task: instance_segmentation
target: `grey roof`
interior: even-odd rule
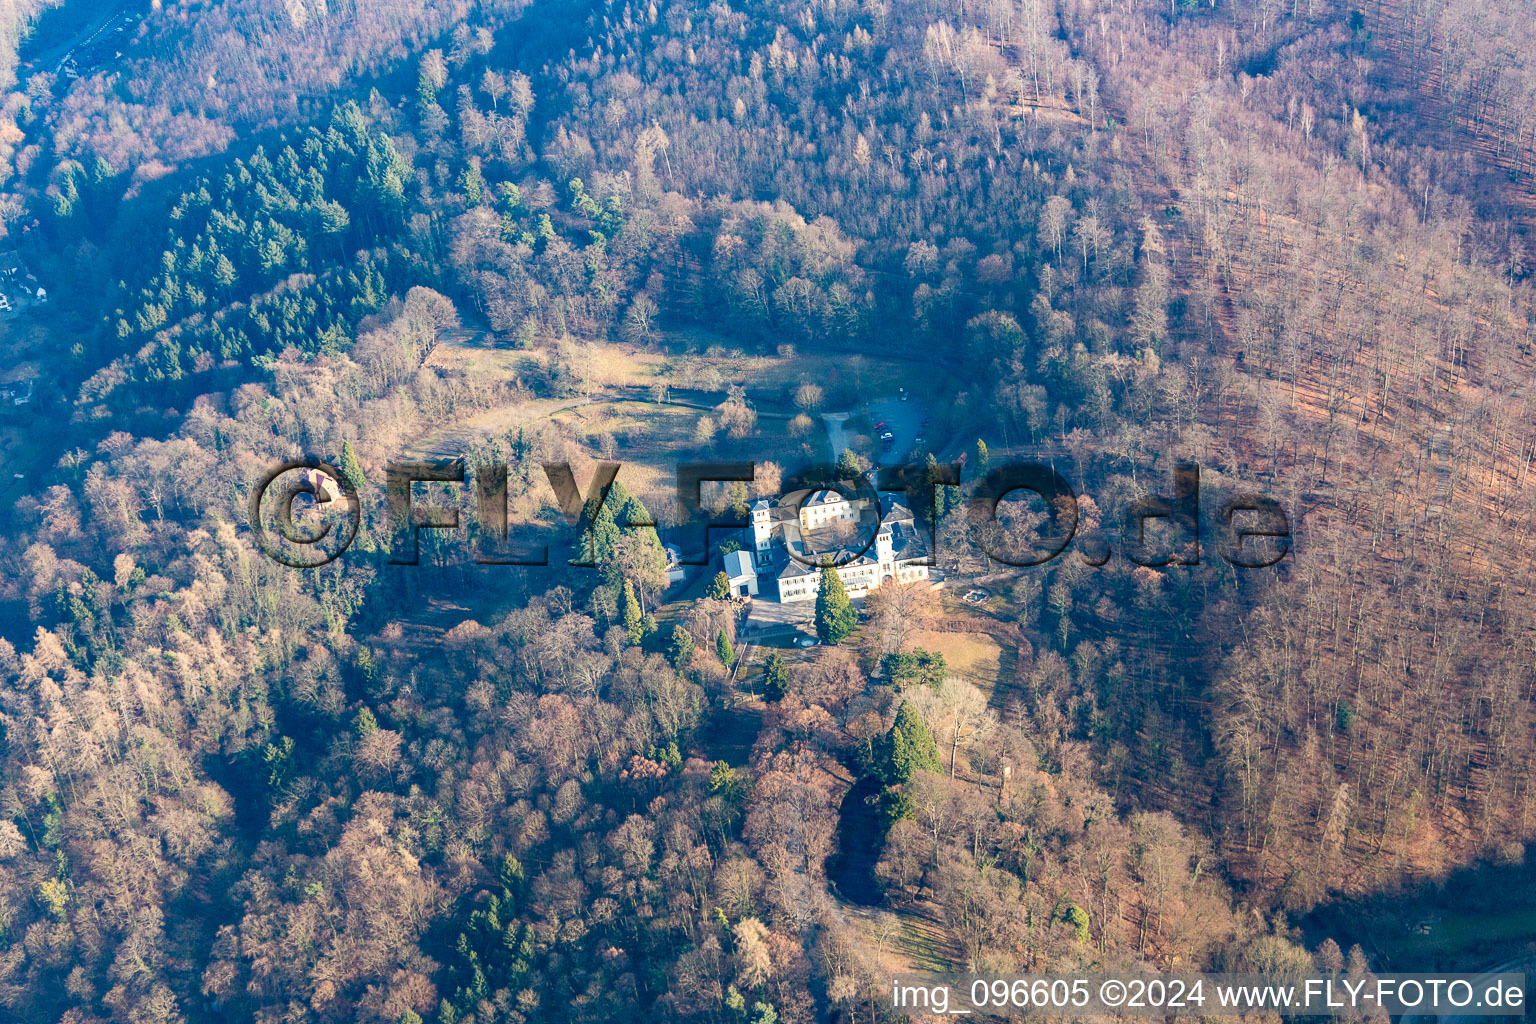
[[[757,575],[752,565],[752,559],[750,553],[740,550],[727,553],[724,558],[725,571],[730,579],[739,579]]]
[[[786,566],[779,574],[778,579],[791,579],[819,572],[820,567],[806,565],[801,561],[788,557]],[[845,562],[838,563],[834,568],[839,569],[854,567],[864,567],[878,564],[878,560],[866,553],[862,553]]]
[[[905,521],[911,521],[915,518],[909,508],[893,497],[887,496],[882,500],[883,510],[882,522],[887,523]]]
[[[917,530],[911,521],[904,521],[890,524],[893,561],[902,562],[924,557],[927,555],[926,543],[921,532]]]
[[[793,559],[787,559],[787,566],[777,575],[780,580],[796,578],[820,572],[817,567],[809,566]]]
[[[812,507],[848,501],[847,497],[834,490],[824,489],[815,492],[806,500],[803,507]]]
[[[788,550],[792,547],[806,558],[826,556],[843,563],[837,568],[874,566],[879,563],[873,546],[882,539],[890,543],[893,560],[900,565],[927,556],[927,546],[923,535],[916,527],[915,519],[910,509],[893,495],[883,495],[880,501],[881,519],[876,539],[850,558],[855,547],[862,544],[862,533],[858,542],[825,549],[815,548],[800,531],[794,502],[782,497],[773,502],[760,501],[751,506],[755,511],[765,506],[772,511],[771,545],[766,549],[767,558],[757,571],[757,575],[786,580],[798,579],[817,573],[820,567],[791,557]],[[844,498],[837,492],[825,488],[807,496],[805,508],[817,503],[825,504]],[[728,562],[728,572],[734,572]]]

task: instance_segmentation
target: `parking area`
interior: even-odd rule
[[[752,599],[743,626],[743,638],[767,646],[815,646],[800,641],[815,639],[815,601],[811,599],[782,605],[771,594]],[[862,614],[866,600],[863,596],[850,599],[854,608]],[[764,580],[765,587],[773,588],[772,582]]]
[[[894,398],[871,402],[868,406],[868,414],[874,425],[874,435],[881,446],[876,464],[885,466],[896,465],[906,461],[911,452],[925,440],[924,432],[927,413],[922,403],[915,398],[904,399],[899,395]]]
[[[66,90],[71,82],[111,66],[121,58],[135,36],[135,30],[146,14],[141,5],[121,0],[83,0],[78,4],[72,4],[69,12],[41,18],[32,37],[21,49],[21,70],[24,76],[41,71],[52,73],[57,79],[56,89]]]
[[[801,631],[814,633],[814,601],[805,601],[782,605],[770,595],[763,595],[751,602],[745,624],[746,629],[753,637],[787,635]],[[763,586],[770,589],[775,585],[771,580],[763,579]]]
[[[866,436],[874,446],[873,457],[876,466],[894,466],[904,462],[927,442],[928,411],[924,403],[903,389],[895,395],[871,401],[855,412],[823,413],[822,418],[827,431],[831,456],[834,460],[844,449],[857,447],[859,438]]]

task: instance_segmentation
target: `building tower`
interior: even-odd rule
[[[754,548],[754,560],[761,565],[771,560],[772,526],[771,505],[765,500],[760,500],[751,505],[751,525]]]

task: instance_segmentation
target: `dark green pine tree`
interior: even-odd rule
[[[901,785],[909,781],[914,770],[912,755],[904,733],[894,728],[883,737],[879,767],[881,775],[890,787]]]
[[[632,645],[639,645],[644,637],[643,615],[631,581],[625,579],[623,585],[620,603],[621,622]]]
[[[484,181],[478,161],[471,160],[462,173],[460,179],[460,185],[468,202],[472,205],[479,205],[483,199]]]
[[[500,894],[491,894],[483,905],[468,916],[447,966],[447,973],[454,986],[453,999],[444,998],[439,1007],[438,1022],[457,1022],[484,1000],[503,990],[518,991],[526,986],[536,955],[532,927],[515,916],[527,890],[527,881],[521,865],[513,856],[503,857],[499,878],[503,886]]]
[[[510,903],[521,898],[525,893],[528,885],[525,871],[519,860],[510,854],[505,854],[503,858],[501,867],[498,873],[498,877],[503,886],[503,898]]]
[[[763,675],[764,699],[770,702],[778,702],[787,694],[789,678],[786,662],[778,652],[773,652],[768,657]]]
[[[719,795],[728,803],[736,805],[744,794],[744,784],[736,771],[727,761],[717,761],[712,768],[708,783],[709,792],[713,795]]]
[[[694,651],[694,642],[690,633],[683,626],[674,626],[671,636],[668,652],[669,660],[675,669],[682,672],[690,664]]]
[[[589,501],[583,515],[583,520],[587,527],[581,533],[580,565],[593,566],[604,566],[613,558],[620,535],[620,530],[607,501],[599,505]]]
[[[648,578],[654,581],[665,580],[666,556],[655,529],[655,521],[644,504],[615,480],[603,501],[604,508],[616,510],[612,516],[615,527],[612,554],[602,565],[603,582],[617,593],[622,589],[622,581],[626,578],[637,585],[637,596],[642,592]],[[645,607],[642,601],[639,605],[643,616]]]
[[[919,680],[925,685],[932,687],[938,687],[947,674],[947,664],[942,653],[929,651],[921,649],[915,649],[913,653],[916,660]]]
[[[857,622],[857,612],[853,607],[842,581],[834,569],[825,566],[822,570],[815,610],[815,621],[818,638],[824,643],[835,645],[847,637],[852,631]]]
[[[930,452],[926,458],[925,473],[926,485],[924,493],[930,496],[931,505],[926,511],[925,518],[931,530],[935,529],[938,522],[942,520],[950,509],[950,494],[951,488],[940,484],[941,472],[935,456]]]
[[[750,504],[750,497],[744,482],[737,481],[729,485],[727,492],[727,502],[731,514],[741,520],[745,520],[748,516]]]
[[[344,441],[340,459],[339,470],[344,481],[356,491],[361,492],[367,483],[360,463],[350,441]]]
[[[73,169],[61,178],[59,189],[54,198],[54,213],[61,219],[68,219],[78,210],[80,197]]]
[[[900,789],[888,786],[881,791],[879,805],[883,832],[888,833],[898,821],[915,818],[915,805],[910,795]]]
[[[913,683],[937,687],[946,675],[946,663],[942,654],[918,648],[909,653],[893,653],[886,655],[882,662],[885,674],[895,688],[899,689]]]
[[[723,628],[717,635],[716,652],[721,661],[728,669],[733,666],[735,659],[735,653],[730,639]]]
[[[657,525],[644,503],[637,497],[627,492],[616,480],[610,492],[610,501],[616,501],[620,509],[617,520],[626,530],[637,530],[643,527],[653,527]],[[651,537],[656,537],[652,532]]]
[[[726,600],[730,598],[731,594],[729,579],[723,570],[717,573],[706,590],[705,597],[716,600]]]
[[[217,258],[214,271],[214,279],[221,289],[227,291],[233,288],[237,275],[233,264],[226,255],[220,253]]]
[[[941,772],[937,748],[927,727],[906,702],[902,702],[891,728],[885,735],[878,754],[877,766],[888,785],[899,785],[908,782],[917,770]]]
[[[857,454],[851,449],[845,448],[840,454],[836,466],[836,476],[842,480],[852,480],[857,478],[862,471]]]
[[[988,448],[984,440],[978,438],[975,447],[975,464],[973,470],[977,477],[984,477],[988,470],[990,458]]]

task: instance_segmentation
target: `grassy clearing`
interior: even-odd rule
[[[544,349],[514,349],[494,344],[490,335],[482,332],[460,331],[443,338],[429,359],[429,365],[445,370],[487,374],[508,379],[543,373],[550,363],[552,354]],[[583,355],[583,369],[587,380],[596,388],[647,386],[664,373],[667,358],[663,353],[610,342],[580,342],[576,349]]]
[[[866,950],[883,969],[893,975],[923,972],[946,972],[954,969],[959,958],[953,937],[938,923],[938,909],[925,901],[905,905],[897,910],[880,907],[866,907],[840,901],[840,907],[866,940]]]
[[[575,340],[566,351],[592,389],[648,387],[661,381],[672,387],[723,393],[729,385],[742,385],[755,401],[772,403],[774,411],[792,413],[789,396],[801,383],[810,382],[823,386],[829,408],[850,404],[853,398],[895,393],[897,386],[926,391],[934,382],[934,370],[909,361],[857,353],[784,350],[784,354],[758,354],[723,336],[702,330],[667,332],[653,348],[603,340]],[[444,339],[432,353],[430,364],[451,371],[488,373],[509,378],[543,373],[560,351],[556,348],[512,349],[495,345],[488,334],[463,330]]]
[[[943,654],[949,673],[965,677],[989,696],[1002,680],[1005,663],[1011,657],[995,640],[984,634],[933,632],[924,630],[916,633],[915,646]]]
[[[826,407],[915,384],[919,369],[906,362],[848,354],[762,355],[747,353],[717,337],[700,333],[668,335],[659,347],[643,349],[613,342],[585,341],[569,345],[563,356],[548,350],[512,350],[491,345],[486,334],[464,331],[444,340],[432,354],[431,364],[444,370],[503,379],[535,380],[545,375],[552,359],[567,358],[580,365],[585,394],[511,403],[466,417],[417,439],[410,449],[426,457],[455,457],[488,438],[545,423],[556,425],[581,457],[615,459],[624,463],[623,481],[631,490],[653,501],[673,493],[673,473],[679,461],[706,459],[776,463],[787,468],[828,457],[826,438],[819,429],[805,437],[791,436],[787,424],[798,411],[792,400],[797,386],[810,381],[822,387]],[[743,439],[700,430],[700,423],[735,385],[744,388],[758,415],[755,431]],[[664,398],[656,386],[666,384]]]
[[[786,420],[759,416],[754,432],[745,438],[732,438],[719,431],[706,441],[698,435],[700,421],[711,415],[709,411],[676,404],[659,404],[645,399],[603,401],[559,410],[549,418],[593,457],[612,458],[624,464],[620,478],[629,489],[651,501],[668,501],[675,492],[675,469],[680,462],[700,460],[775,462],[782,467],[807,456],[803,441],[790,435]]]
[[[558,412],[549,418],[594,457],[609,457],[623,463],[618,480],[654,508],[659,498],[673,489],[673,473],[676,462],[691,456],[694,432],[702,413],[692,409],[664,406],[638,401],[617,401],[596,403]]]
[[[703,328],[691,328],[668,333],[661,344],[670,352],[671,368],[683,382],[713,367],[755,395],[789,391],[807,380],[822,386],[827,393],[828,408],[837,408],[836,393],[841,390],[856,392],[865,398],[881,394],[894,394],[899,385],[917,391],[934,381],[934,369],[886,356],[843,351],[821,352],[786,347],[777,355],[746,354],[734,340]]]
[[[962,596],[974,588],[962,579],[940,591],[940,607],[944,618],[967,618],[985,615],[1006,620],[1013,619],[1021,610],[1011,596],[1009,583],[990,583],[982,586],[990,595],[979,603],[972,603],[962,600]]]
[[[1327,935],[1346,947],[1358,941],[1384,969],[1401,971],[1478,970],[1515,958],[1536,955],[1536,863],[1527,855],[1519,860],[1450,869],[1411,889],[1337,901],[1318,908],[1298,922],[1313,945]]]
[[[1513,949],[1521,943],[1536,940],[1536,909],[1525,907],[1498,913],[1450,913],[1435,920],[1428,935],[1408,932],[1382,942],[1382,949],[1394,962],[1403,964],[1460,962],[1466,958],[1459,955],[1464,951],[1496,947]]]
[[[609,398],[614,390],[647,390],[662,383],[674,392],[715,394],[722,400],[729,387],[741,386],[763,415],[791,416],[800,410],[793,405],[794,391],[803,383],[817,384],[823,391],[823,404],[809,412],[855,408],[879,396],[894,396],[900,386],[919,394],[947,400],[955,393],[947,372],[925,364],[920,356],[906,358],[846,351],[800,352],[787,345],[777,354],[756,353],[723,336],[699,328],[665,333],[654,346],[642,347],[613,341],[588,339],[523,351],[499,346],[484,332],[460,330],[443,339],[429,360],[433,366],[446,370],[500,377],[532,379],[545,375],[554,361],[563,360],[580,374],[588,393]]]
[[[942,921],[942,910],[928,899],[920,899],[906,904],[895,914],[900,926],[892,944],[892,952],[901,958],[910,971],[946,972],[954,970],[961,961],[961,952],[955,938]]]

